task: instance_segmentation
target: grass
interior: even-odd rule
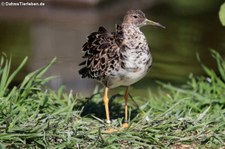
[[[128,129],[108,134],[103,131],[109,127],[104,122],[104,111],[101,93],[97,88],[90,98],[80,98],[72,92],[66,93],[63,86],[57,92],[50,89],[44,84],[53,77],[45,78],[42,76],[55,61],[55,59],[46,66],[28,74],[20,85],[9,88],[10,84],[26,62],[27,57],[13,73],[10,73],[11,60],[2,55],[0,63],[0,148],[98,148],[108,148],[112,149],[121,148],[202,148],[225,148],[225,60],[216,52],[212,50],[212,55],[217,62],[218,68],[218,74],[213,70],[201,64],[207,75],[197,77],[190,75],[190,79],[182,86],[177,87],[169,84],[158,83],[165,89],[157,91],[160,93],[154,97],[149,90],[149,97],[139,100],[140,97],[131,97],[129,102],[131,115],[130,120],[130,126]],[[112,127],[120,127],[122,123],[123,109],[120,94],[111,97],[110,103],[112,119]]]

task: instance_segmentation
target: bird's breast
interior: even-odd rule
[[[143,78],[147,73],[151,65],[152,61],[152,59],[148,44],[144,35],[139,29],[135,28],[127,28],[124,32],[124,39],[122,43],[122,47],[119,52],[120,52],[119,60],[120,62],[119,70],[117,71],[112,71],[111,74],[114,74],[109,77],[110,78],[108,84],[110,85],[107,87],[113,88],[119,86],[128,86],[135,83],[136,82]]]

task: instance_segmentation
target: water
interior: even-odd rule
[[[0,50],[12,56],[13,60],[13,67],[14,69],[25,56],[29,56],[29,62],[14,82],[19,83],[27,73],[40,67],[48,63],[54,57],[58,57],[58,63],[50,69],[48,75],[57,75],[57,78],[50,82],[50,87],[57,88],[61,85],[65,85],[68,90],[72,89],[87,93],[91,93],[96,84],[92,81],[80,79],[77,70],[79,69],[78,64],[81,60],[81,54],[80,49],[86,38],[89,33],[96,30],[99,25],[105,25],[109,30],[113,30],[114,26],[113,24],[121,22],[121,18],[116,17],[101,19],[96,11],[90,10],[73,10],[61,10],[49,17],[46,15],[46,20],[39,21],[25,18],[21,19],[0,19]],[[199,5],[199,7],[192,7],[192,9],[185,4],[177,2],[175,7],[172,3],[164,3],[156,5],[149,10],[144,10],[149,18],[160,23],[166,27],[166,29],[147,27],[142,29],[147,37],[153,56],[153,66],[151,71],[144,79],[133,86],[138,94],[142,94],[141,90],[147,87],[156,87],[155,80],[165,81],[163,82],[181,83],[186,81],[190,73],[197,75],[205,75],[195,55],[199,53],[202,62],[210,67],[216,69],[216,66],[210,54],[210,48],[214,49],[218,51],[223,55],[225,54],[225,30],[220,23],[218,17],[219,2],[213,3],[209,1],[208,3],[204,1],[204,5]],[[58,16],[60,13],[62,16]]]

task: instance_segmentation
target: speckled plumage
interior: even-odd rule
[[[128,128],[128,86],[136,82],[145,76],[150,68],[152,63],[152,58],[148,44],[144,35],[140,30],[140,27],[147,25],[152,25],[161,27],[165,27],[156,22],[146,19],[145,15],[142,11],[138,10],[130,10],[124,17],[123,21],[121,25],[116,25],[115,32],[108,32],[104,27],[100,27],[98,31],[90,34],[87,41],[83,46],[82,50],[84,53],[84,60],[80,65],[84,67],[79,70],[79,74],[84,78],[89,78],[97,80],[101,82],[105,87],[103,99],[105,107],[106,117],[106,122],[110,124],[110,119],[108,103],[109,103],[108,96],[108,88],[112,88],[120,86],[127,86],[124,97],[125,101],[125,117],[124,121],[123,128]],[[115,131],[111,129],[106,132],[112,132]]]
[[[132,10],[128,11],[124,18],[122,25],[116,25],[116,29],[115,32],[108,32],[104,27],[100,27],[98,31],[92,33],[88,36],[88,40],[83,46],[82,50],[84,54],[83,58],[86,60],[79,65],[85,65],[79,72],[83,78],[88,78],[95,79],[99,81],[107,87],[112,88],[120,86],[128,86],[136,82],[142,78],[148,71],[152,63],[152,59],[150,51],[144,34],[140,31],[140,27],[143,26],[143,21],[145,20],[145,16],[143,12],[139,10]]]

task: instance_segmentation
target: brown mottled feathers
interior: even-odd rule
[[[79,74],[81,74],[82,78],[88,77],[89,78],[100,80],[100,79],[104,79],[107,75],[107,73],[110,73],[114,69],[118,69],[119,65],[119,62],[118,64],[120,54],[119,53],[120,46],[123,40],[122,27],[118,25],[116,27],[116,32],[112,32],[112,33],[108,32],[104,27],[99,27],[99,31],[91,33],[88,37],[88,41],[83,45],[82,50],[84,52],[84,56],[82,57],[86,60],[79,64],[80,65],[84,65],[84,67],[79,70]]]

